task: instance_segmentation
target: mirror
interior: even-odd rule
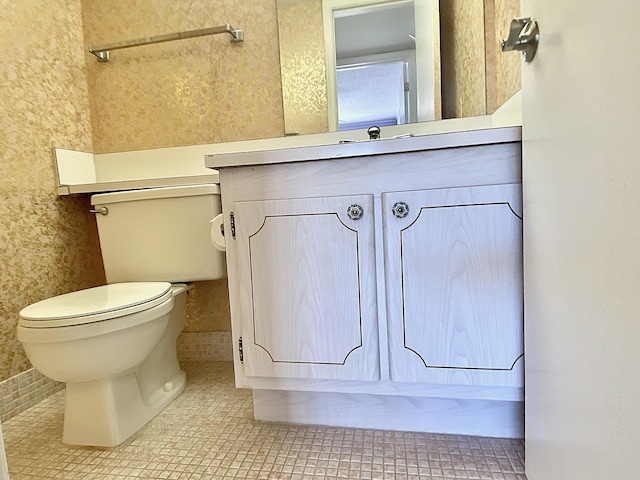
[[[491,114],[520,89],[521,60],[518,55],[501,55],[499,43],[512,18],[520,15],[520,0],[277,0],[285,131],[288,136],[366,127],[375,124],[394,124]],[[376,96],[383,86],[389,91],[384,99]],[[392,71],[391,77],[383,76],[383,71]]]
[[[435,108],[434,68],[439,62],[439,53],[434,50],[434,42],[439,30],[432,8],[434,0],[389,0],[375,4],[370,0],[322,0],[328,109],[328,129],[332,131],[359,128],[374,125],[383,126],[435,119]]]

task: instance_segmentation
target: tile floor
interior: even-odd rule
[[[415,479],[446,480],[455,479],[526,480],[523,464],[524,451],[522,441],[463,436],[409,433],[315,426],[300,426],[253,421],[250,391],[234,389],[232,364],[225,362],[182,362],[189,379],[184,393],[133,437],[118,447],[103,449],[67,446],[61,443],[63,412],[63,392],[58,392],[30,409],[3,423],[4,434],[11,479],[88,479],[115,480],[144,479],[285,479],[289,480],[388,479]]]

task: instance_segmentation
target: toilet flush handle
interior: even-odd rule
[[[98,213],[102,215],[108,215],[109,211],[107,207],[104,206],[97,209],[92,209],[91,208],[90,213]]]

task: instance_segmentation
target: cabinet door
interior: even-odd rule
[[[247,376],[291,378],[379,380],[379,357],[375,278],[373,195],[239,202],[233,204],[242,294],[241,306],[244,368]]]
[[[521,190],[519,185],[489,186],[382,194],[383,213],[390,363],[392,380],[399,381],[475,385],[522,386],[523,351],[522,235]]]

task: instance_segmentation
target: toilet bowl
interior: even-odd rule
[[[63,443],[108,447],[121,444],[176,398],[185,389],[186,377],[177,360],[176,341],[185,324],[187,284],[180,281],[222,278],[226,274],[223,255],[210,246],[209,222],[219,211],[219,199],[211,200],[219,191],[217,185],[152,189],[142,192],[118,192],[93,196],[92,203],[108,207],[110,218],[98,218],[98,228],[108,284],[47,299],[28,306],[21,311],[17,329],[17,337],[34,367],[47,377],[66,383]],[[168,281],[159,281],[159,275]]]

